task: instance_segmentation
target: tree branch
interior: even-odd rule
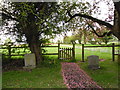
[[[89,19],[93,21],[94,22],[96,22],[102,25],[104,25],[111,29],[113,28],[113,25],[110,24],[106,22],[93,17],[88,15],[82,14],[78,13],[80,14],[74,14],[73,17],[70,13],[70,11],[67,11],[67,12],[70,17],[71,18],[67,21],[66,22],[66,23],[73,19],[74,18],[78,16],[81,17]]]
[[[98,37],[104,37],[105,35],[110,36],[112,33],[112,31],[106,32],[103,33],[103,35],[99,35],[89,23],[87,23],[88,25]]]
[[[20,21],[18,19],[14,18],[11,16],[4,13],[0,13],[2,14],[2,18],[15,20],[16,21]]]

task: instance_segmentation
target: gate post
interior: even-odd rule
[[[60,50],[59,52],[60,48],[60,43],[58,43],[58,59],[60,59]]]
[[[11,45],[8,45],[8,54],[10,61],[11,59]]]
[[[75,60],[75,44],[73,42],[73,52],[72,50],[73,54],[73,60]]]
[[[82,62],[84,62],[84,44],[82,44]]]
[[[114,46],[115,44],[113,42],[112,47],[112,59],[114,62],[115,58],[115,47]]]

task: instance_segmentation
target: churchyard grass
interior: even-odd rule
[[[86,71],[86,73],[90,76],[91,76],[92,79],[96,82],[97,82],[97,84],[104,88],[118,88],[118,79],[119,81],[118,74],[118,69],[119,67],[120,69],[120,65],[118,68],[118,66],[117,62],[113,62],[109,60],[104,60],[106,61],[101,61],[99,62],[100,66],[100,69],[94,70],[90,70],[88,67],[88,66],[87,62],[82,62],[77,64],[85,71]]]
[[[60,63],[56,65],[51,65],[51,67],[49,63],[49,65],[40,65],[36,68],[31,71],[15,71],[3,72],[3,78],[2,76],[3,80],[2,87],[5,88],[66,88],[66,86],[64,84],[63,79],[61,75],[61,68]]]
[[[51,59],[47,59],[46,57],[46,65],[45,63],[41,66],[40,64],[40,67],[32,70],[31,72],[21,71],[14,71],[4,72],[3,75],[3,87],[6,88],[29,88],[27,87],[34,88],[65,88],[66,86],[64,85],[60,70],[61,66],[60,67],[60,62],[61,61],[57,60],[57,55],[50,55],[49,58]],[[85,62],[80,62],[82,58],[82,56],[81,45],[76,45],[75,51],[76,59],[76,63],[89,75],[90,75],[93,80],[99,85],[104,88],[118,88],[118,67],[120,67],[117,63],[117,57],[115,58],[115,62],[112,61],[112,56],[110,50],[111,52],[111,48],[107,47],[101,48],[99,49],[108,50],[110,51],[106,52],[102,52],[95,50],[85,49]],[[96,70],[92,70],[88,69],[87,65],[87,56],[91,56],[89,55],[98,55],[100,59],[102,59],[105,61],[100,61],[100,69]],[[51,48],[47,47],[49,48],[44,48],[48,51],[45,53],[57,53],[58,49],[56,48]],[[60,46],[63,47],[68,47],[68,46],[72,47],[73,46],[68,44],[65,46]],[[55,60],[55,67],[50,63],[53,63]],[[95,47],[94,49],[96,49]]]

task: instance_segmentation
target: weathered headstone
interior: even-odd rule
[[[22,68],[28,69],[32,69],[36,67],[36,63],[35,54],[33,53],[29,54],[25,54],[24,59],[25,63],[25,67]]]
[[[92,55],[87,57],[88,59],[88,67],[91,69],[96,69],[100,68],[99,63],[99,57],[95,55]]]

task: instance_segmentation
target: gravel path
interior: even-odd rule
[[[62,64],[62,74],[64,81],[68,88],[83,88],[81,89],[86,88],[90,90],[92,89],[93,90],[93,88],[97,90],[102,90],[102,88],[95,83],[83,70],[79,68],[79,66],[75,63],[71,63],[64,62],[60,63]]]

